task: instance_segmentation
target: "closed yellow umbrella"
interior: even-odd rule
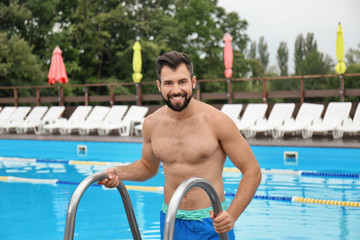
[[[141,95],[141,89],[139,88],[139,84],[141,81],[142,77],[141,70],[142,66],[141,47],[140,43],[137,41],[136,41],[133,47],[133,52],[134,50],[133,57],[133,68],[134,74],[133,72],[132,77],[135,84],[136,82],[136,103],[137,105],[141,105],[140,97]]]
[[[337,58],[338,62],[335,69],[338,74],[342,74],[345,72],[346,68],[344,60],[344,42],[342,30],[340,23],[339,23],[337,31],[337,35],[336,48]]]
[[[336,48],[337,58],[338,62],[335,68],[336,72],[341,76],[339,76],[340,80],[340,101],[344,102],[344,97],[343,93],[344,89],[343,78],[342,74],[345,72],[346,68],[344,60],[344,42],[342,30],[340,22],[337,30],[337,35]]]
[[[142,66],[141,50],[141,46],[139,42],[138,41],[134,43],[133,49],[134,51],[133,56],[133,70],[134,72],[132,76],[134,83],[140,83],[140,82],[142,78],[141,70]]]

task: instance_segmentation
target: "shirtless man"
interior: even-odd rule
[[[110,188],[118,186],[119,180],[144,181],[156,175],[162,162],[165,179],[164,194],[164,202],[161,213],[161,234],[163,238],[163,228],[168,204],[177,187],[184,181],[192,177],[201,177],[210,181],[222,202],[223,211],[215,217],[211,209],[211,204],[206,192],[199,188],[193,188],[186,194],[181,202],[176,218],[174,233],[174,239],[218,239],[218,233],[228,232],[229,239],[234,239],[233,227],[235,222],[251,201],[261,180],[261,171],[257,161],[247,143],[240,133],[232,120],[220,111],[209,105],[192,98],[192,94],[196,84],[196,78],[193,74],[193,67],[190,59],[183,53],[172,51],[157,58],[156,63],[158,77],[157,86],[166,105],[156,111],[145,119],[143,127],[143,146],[141,159],[127,166],[115,167],[107,169],[108,178],[98,182]],[[225,162],[227,155],[233,163],[242,173],[242,179],[231,205],[227,207],[225,200],[222,174]]]

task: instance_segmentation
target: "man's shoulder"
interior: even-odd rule
[[[207,116],[213,119],[216,118],[220,117],[220,118],[224,116],[225,114],[220,111],[220,110],[213,106],[209,104],[202,102],[199,101],[198,113],[202,113],[205,116]]]
[[[146,117],[151,119],[152,118],[154,118],[161,117],[164,113],[166,107],[165,106],[161,106],[161,107],[157,109],[149,115]]]
[[[145,118],[145,122],[149,124],[152,124],[159,121],[163,116],[165,108],[163,105],[162,107],[161,107],[157,109],[152,113]]]
[[[220,110],[213,106],[206,103],[201,103],[201,107],[199,113],[199,119],[207,123],[209,127],[215,131],[221,130],[225,127],[227,127],[233,123],[233,120]]]
[[[197,111],[202,112],[209,112],[214,113],[218,112],[218,109],[211,105],[207,103],[200,101],[196,100],[197,107]]]

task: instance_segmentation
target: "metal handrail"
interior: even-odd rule
[[[174,236],[174,230],[176,215],[179,206],[182,199],[187,192],[192,188],[197,187],[201,187],[207,194],[210,199],[211,203],[215,216],[219,214],[222,210],[221,203],[219,198],[216,192],[210,182],[205,179],[197,177],[193,177],[183,182],[176,190],[171,199],[169,204],[168,209],[165,220],[164,231],[164,240],[172,240]],[[226,233],[219,234],[221,240],[228,240],[228,234]]]
[[[76,189],[73,194],[68,207],[67,215],[66,220],[64,240],[73,240],[74,235],[75,221],[77,208],[79,203],[80,199],[85,191],[91,184],[95,182],[103,179],[107,177],[107,173],[103,171],[90,175],[83,180]],[[141,236],[135,216],[129,195],[126,188],[124,184],[120,181],[117,187],[123,201],[125,209],[131,230],[134,240],[141,240]]]

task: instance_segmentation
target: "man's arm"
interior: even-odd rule
[[[226,212],[224,211],[215,218],[213,218],[215,230],[220,233],[229,231],[232,229],[235,222],[246,208],[251,201],[261,181],[261,170],[259,165],[247,142],[240,133],[233,121],[228,117],[221,113],[215,124],[217,125],[217,134],[224,151],[233,163],[242,173],[242,179],[239,184],[237,192],[229,208]]]
[[[106,170],[108,177],[98,182],[98,184],[111,188],[115,187],[119,184],[119,180],[140,181],[144,181],[156,175],[158,171],[160,166],[160,162],[155,156],[152,150],[150,137],[151,133],[151,128],[145,119],[143,127],[143,137],[142,158],[126,166],[113,167]]]

